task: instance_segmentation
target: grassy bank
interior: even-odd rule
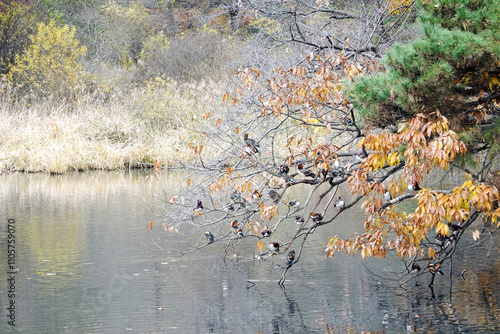
[[[13,167],[15,171],[60,173],[98,169],[109,170],[152,166],[155,160],[159,160],[165,165],[174,165],[191,159],[191,153],[188,147],[189,142],[201,137],[196,131],[198,123],[216,100],[214,90],[215,84],[179,85],[172,82],[154,81],[124,93],[103,99],[99,99],[82,96],[70,103],[52,103],[47,100],[43,102],[29,104],[20,102],[15,103],[4,97],[0,102],[0,169]]]

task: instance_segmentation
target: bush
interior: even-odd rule
[[[0,74],[6,74],[14,61],[15,55],[21,52],[28,42],[28,37],[30,30],[32,17],[29,10],[29,7],[21,3],[13,1],[4,1],[0,3]]]
[[[81,57],[85,54],[86,50],[85,46],[79,46],[79,41],[75,39],[75,29],[70,29],[67,25],[60,27],[56,26],[55,21],[51,20],[48,25],[41,23],[38,26],[37,33],[30,38],[31,43],[27,49],[23,54],[16,55],[14,63],[8,75],[10,81],[17,93],[24,95],[29,92],[35,97],[46,97],[51,96],[55,98],[73,98],[75,90],[82,85],[85,74],[81,62]]]

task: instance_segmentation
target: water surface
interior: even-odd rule
[[[374,276],[371,272],[388,276],[403,269],[399,261],[389,258],[384,261],[341,255],[326,260],[324,250],[329,238],[337,233],[346,236],[360,226],[362,218],[360,211],[342,218],[344,224],[334,223],[315,232],[300,261],[289,271],[284,290],[277,285],[286,255],[282,254],[263,260],[251,260],[247,257],[224,255],[223,246],[215,244],[196,252],[179,257],[175,249],[183,245],[188,229],[170,235],[163,230],[164,214],[161,203],[150,197],[151,189],[146,178],[150,172],[99,172],[52,176],[41,174],[0,175],[1,309],[0,333],[411,333],[500,332],[500,315],[499,242],[495,240],[475,245],[469,235],[464,241],[465,247],[457,253],[449,276],[450,268],[445,266],[446,277],[437,277],[433,290],[427,287],[429,277],[423,277],[415,287],[408,291],[386,288],[390,281]],[[19,269],[16,275],[16,327],[7,324],[7,221],[10,217],[16,221],[16,264]],[[239,255],[254,251],[256,239],[247,237],[240,243]],[[179,181],[179,174],[166,173],[159,186],[169,189]],[[203,230],[200,235],[189,238],[190,242],[201,242]],[[283,229],[281,233],[293,233],[295,226]],[[466,281],[459,278],[462,270],[466,270]],[[149,231],[149,221],[154,221],[153,228]]]

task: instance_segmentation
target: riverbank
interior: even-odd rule
[[[151,167],[157,159],[167,166],[178,165],[180,161],[189,162],[192,158],[189,143],[197,140],[200,136],[196,130],[204,114],[210,110],[216,101],[214,94],[205,83],[191,86],[160,81],[148,84],[122,95],[117,94],[105,101],[84,96],[70,103],[55,103],[46,101],[34,104],[22,103],[13,103],[4,97],[0,103],[0,169],[12,171],[61,173],[91,170],[110,170]]]

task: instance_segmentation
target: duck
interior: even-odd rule
[[[280,176],[285,177],[288,175],[289,171],[289,166],[285,164],[282,164],[279,168],[279,172]]]
[[[306,169],[304,169],[304,167],[302,163],[301,162],[298,166],[298,173],[304,177],[309,177],[315,179],[316,179],[316,174]]]
[[[209,243],[210,243],[214,242],[214,238],[213,234],[209,231],[206,231],[204,234],[205,237],[208,242]]]
[[[260,192],[258,190],[254,190],[254,192],[252,194],[252,199],[260,199],[262,197]]]
[[[316,212],[312,212],[310,215],[311,219],[315,222],[320,222],[323,218],[324,217],[320,214]]]
[[[344,207],[345,206],[345,202],[342,200],[340,196],[339,197],[335,204],[335,207],[340,208]]]
[[[318,172],[318,176],[320,179],[321,180],[326,180],[329,170],[324,168],[320,168]]]
[[[198,212],[202,210],[203,208],[203,204],[201,200],[197,200],[197,204],[193,210],[196,212]]]
[[[408,186],[408,190],[413,191],[420,191],[421,189],[421,188],[418,183],[417,181],[414,182],[409,184]]]
[[[289,187],[297,183],[293,177],[287,177],[285,180],[285,186],[288,187]]]
[[[291,200],[293,201],[286,202],[284,201],[286,205],[293,208],[297,208],[300,207],[301,203],[299,200]]]
[[[235,190],[232,190],[230,194],[230,198],[235,202],[240,202],[241,198],[241,195],[238,190],[234,189]]]
[[[300,216],[296,216],[295,218],[295,222],[297,225],[301,225],[305,222],[304,218]]]
[[[295,251],[294,250],[290,251],[287,255],[286,261],[286,265],[290,266],[293,262],[295,258]]]
[[[438,273],[444,276],[444,274],[442,270],[441,269],[441,264],[439,263],[435,263],[437,264],[429,264],[429,272],[431,272],[434,276],[437,272]]]
[[[270,190],[269,191],[269,196],[271,199],[275,204],[278,203],[281,197],[281,195],[276,191],[272,189]]]
[[[244,135],[244,144],[248,146],[255,147],[253,148],[258,148],[261,146],[253,139],[249,138],[249,136],[246,132]]]
[[[389,191],[387,191],[384,193],[384,197],[386,201],[390,201],[392,198],[392,197]]]
[[[345,126],[352,126],[354,123],[352,119],[348,116],[345,115],[341,117],[340,116],[339,121]]]
[[[243,148],[243,153],[249,156],[251,156],[255,154],[259,153],[259,151],[257,147],[250,145],[244,145]]]
[[[448,248],[452,241],[452,239],[451,238],[440,233],[437,233],[435,236],[435,244],[439,246],[440,246],[441,250],[446,250],[444,249]]]
[[[334,177],[338,177],[343,178],[345,175],[344,168],[342,167],[339,168],[331,172],[332,176]]]
[[[233,231],[235,234],[238,228],[239,228],[239,224],[238,220],[232,220],[231,222],[231,226],[233,230]]]
[[[222,209],[227,212],[232,212],[237,211],[237,206],[236,208],[233,204],[229,204]]]
[[[411,270],[412,273],[417,273],[421,271],[421,267],[416,263],[412,263]]]
[[[271,234],[271,230],[267,227],[269,226],[265,226],[263,230],[262,229],[261,233],[263,236],[264,237],[269,237]]]
[[[270,242],[268,248],[269,246],[269,250],[273,253],[275,253],[279,252],[279,247],[280,247],[279,243],[275,242]]]
[[[238,228],[236,231],[236,233],[235,233],[237,237],[241,237],[240,238],[244,236],[244,233],[242,228]]]

